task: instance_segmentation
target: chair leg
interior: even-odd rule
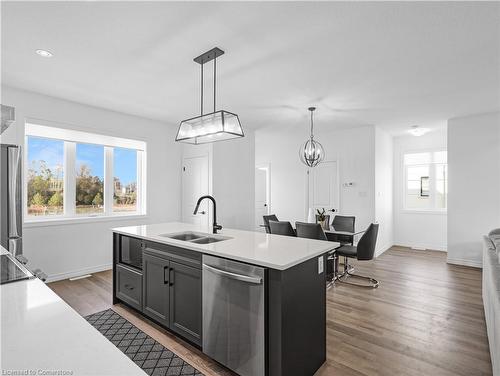
[[[344,269],[343,273],[339,276],[337,280],[342,283],[343,283],[359,287],[368,288],[376,288],[379,286],[379,282],[373,278],[359,275],[353,274],[349,268],[348,259],[348,257],[345,257],[344,262]],[[367,280],[371,283],[368,285],[349,282],[347,282],[348,277],[356,278],[361,279]]]
[[[327,259],[327,269],[328,267],[328,262],[331,261],[333,265],[332,268],[332,273],[328,275],[327,276],[327,281],[326,288],[327,290],[335,286],[335,281],[336,281],[338,277],[338,273],[336,267],[336,261],[337,257],[333,252]]]

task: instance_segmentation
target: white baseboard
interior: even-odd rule
[[[428,250],[432,251],[433,250],[438,251],[447,252],[447,247],[442,245],[432,244],[424,244],[410,243],[402,241],[397,241],[396,240],[395,245],[405,247],[419,249]]]
[[[393,242],[388,242],[388,243],[382,246],[378,247],[377,248],[374,256],[375,258],[380,256],[381,255],[389,249],[394,245]]]
[[[478,268],[482,268],[482,261],[476,261],[461,259],[449,258],[448,256],[447,261],[447,263],[456,265],[472,267]]]
[[[110,264],[105,264],[81,269],[63,273],[53,274],[48,277],[46,282],[48,283],[80,276],[99,272],[112,269],[112,263],[108,263]]]

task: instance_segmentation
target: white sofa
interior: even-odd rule
[[[488,236],[484,236],[483,245],[483,275],[482,294],[484,306],[487,329],[493,373],[494,376],[500,376],[500,229],[489,232]]]

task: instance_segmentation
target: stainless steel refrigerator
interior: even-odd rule
[[[0,159],[0,199],[1,217],[0,221],[1,245],[15,257],[21,256],[23,252],[22,231],[23,218],[22,205],[22,166],[21,147],[16,145],[1,144]]]
[[[2,271],[5,278],[5,273],[12,265],[6,263],[6,258],[12,258],[14,263],[19,262],[25,266],[29,261],[23,256],[23,239],[22,235],[23,217],[22,160],[22,151],[20,146],[9,144],[0,144],[0,243],[10,254],[6,255],[2,255]],[[15,121],[15,108],[1,104],[1,112],[0,135]],[[31,270],[31,273],[44,281],[48,277],[39,269]],[[3,277],[1,283],[7,282]],[[23,269],[22,265],[17,267]],[[19,277],[14,276],[14,280]]]

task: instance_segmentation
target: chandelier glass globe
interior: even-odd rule
[[[315,167],[324,160],[325,156],[325,152],[323,146],[318,141],[314,140],[313,129],[313,113],[316,108],[311,106],[308,110],[309,110],[311,114],[311,130],[310,139],[305,142],[300,148],[299,153],[300,160],[308,167]]]

